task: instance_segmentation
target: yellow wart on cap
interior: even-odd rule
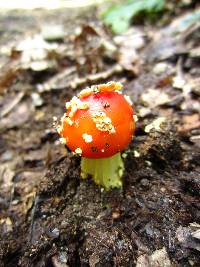
[[[96,128],[101,131],[108,131],[110,133],[115,133],[115,129],[110,118],[106,116],[106,113],[104,112],[95,112],[92,114],[92,118],[96,125]]]
[[[86,133],[85,132],[82,136],[85,142],[88,143],[92,142],[93,140],[92,135],[90,135]]]
[[[74,152],[79,155],[83,154],[82,153],[82,149],[80,148],[76,148]]]
[[[61,144],[66,144],[67,143],[66,138],[60,138],[59,140]]]

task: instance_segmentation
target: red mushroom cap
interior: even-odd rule
[[[103,90],[99,92],[93,92],[87,95],[88,94],[79,95],[79,98],[74,97],[68,106],[69,109],[61,120],[62,122],[60,133],[66,144],[72,151],[88,158],[104,158],[109,157],[119,152],[127,147],[131,140],[135,129],[135,126],[133,116],[133,109],[125,96],[118,92],[107,90]]]

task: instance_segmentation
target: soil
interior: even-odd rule
[[[200,149],[199,135],[200,131],[198,78],[199,70],[199,57],[190,57],[191,50],[198,46],[198,36],[190,32],[190,43],[182,42],[182,36],[173,48],[169,45],[166,55],[155,48],[162,40],[162,28],[154,26],[138,26],[143,43],[139,48],[132,47],[136,52],[134,60],[126,62],[130,55],[130,47],[125,47],[123,42],[119,45],[120,55],[99,46],[99,40],[113,44],[113,37],[95,17],[87,16],[79,18],[79,14],[68,10],[46,11],[39,10],[24,14],[20,11],[3,13],[0,19],[2,23],[0,44],[3,51],[9,48],[11,53],[2,53],[0,58],[2,69],[0,85],[1,94],[0,103],[1,113],[0,134],[0,211],[0,266],[11,267],[45,267],[88,266],[92,267],[109,266],[165,267],[174,266],[186,267],[193,266],[200,266],[200,239],[199,235],[200,223]],[[105,82],[111,80],[119,80],[125,84],[124,92],[132,98],[138,119],[135,136],[128,149],[122,153],[126,171],[123,176],[123,188],[106,191],[94,184],[91,179],[80,180],[80,158],[74,155],[58,142],[58,136],[52,125],[52,116],[61,117],[64,110],[64,104],[77,92],[89,84]],[[64,25],[64,34],[57,39],[47,41],[44,46],[58,44],[55,50],[41,46],[42,53],[48,49],[48,55],[42,59],[46,65],[41,69],[37,59],[35,66],[31,65],[32,61],[24,61],[23,57],[25,49],[16,48],[20,42],[35,34],[40,34],[40,28],[49,23]],[[149,132],[146,127],[158,118],[166,118],[161,127],[153,126]],[[181,84],[182,80],[191,85],[191,91],[187,91]],[[174,85],[174,77],[179,78],[179,84]],[[161,37],[154,40],[153,32]],[[130,41],[129,36],[125,36],[123,41]],[[162,61],[166,69],[162,71],[163,65],[158,65]],[[175,18],[169,18],[169,25]],[[188,7],[189,12],[194,11]]]

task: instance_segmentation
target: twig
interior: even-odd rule
[[[88,82],[95,82],[102,79],[104,80],[108,78],[113,75],[113,74],[122,72],[123,69],[121,65],[117,64],[110,68],[108,70],[94,74],[91,74],[83,78],[77,78],[75,79],[69,84],[73,89],[78,87],[79,86]]]
[[[6,105],[6,106],[2,111],[0,114],[0,118],[4,117],[5,116],[11,111],[12,111],[13,108],[20,102],[24,95],[24,92],[21,92],[17,95],[16,95],[14,99],[12,100],[14,101],[12,101]]]
[[[43,84],[38,86],[38,89],[40,92],[47,91],[51,90],[56,88],[56,90],[61,89],[65,89],[63,88],[69,87],[73,89],[75,89],[79,86],[85,84],[89,82],[96,82],[100,80],[104,80],[108,78],[113,75],[113,74],[122,72],[123,70],[122,66],[118,64],[117,64],[112,67],[109,68],[109,69],[102,72],[97,73],[93,74],[90,74],[83,78],[79,77],[74,78],[72,81],[66,82],[65,86],[63,87],[56,86],[57,82],[58,84],[60,80],[66,78],[77,70],[76,69],[75,67],[72,67],[57,75],[52,78],[47,82]]]
[[[31,213],[31,220],[30,231],[30,235],[29,239],[30,243],[32,243],[33,231],[34,222],[35,216],[36,211],[39,200],[39,196],[37,194],[36,197],[35,196],[33,207]]]

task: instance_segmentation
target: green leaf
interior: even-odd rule
[[[163,10],[165,2],[165,0],[130,0],[125,3],[117,5],[111,6],[103,15],[103,19],[105,23],[106,24],[110,26],[114,33],[121,33],[127,30],[129,26],[131,19],[135,16],[142,12],[149,14],[159,12]]]

